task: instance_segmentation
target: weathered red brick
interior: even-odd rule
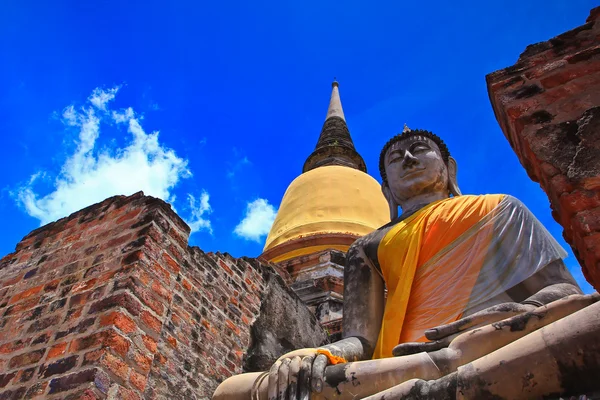
[[[163,268],[158,264],[158,263],[154,262],[150,265],[151,268],[154,272],[163,282],[168,283],[170,280],[171,276],[169,272]]]
[[[180,268],[176,261],[168,254],[167,253],[163,253],[163,261],[164,259],[166,265],[170,270],[176,274],[180,273]]]
[[[7,386],[10,381],[14,378],[17,373],[16,371],[10,373],[0,374],[0,388],[3,388]]]
[[[571,65],[561,70],[550,76],[541,79],[540,81],[543,87],[547,89],[553,88],[557,86],[562,85],[572,80],[591,74],[595,73],[600,71],[600,63],[596,62],[588,63],[575,65]]]
[[[111,312],[110,314],[104,315],[100,318],[100,326],[112,325],[116,327],[120,330],[125,333],[130,333],[135,332],[138,328],[136,323],[130,318],[121,312]]]
[[[567,213],[567,215],[572,215],[580,211],[600,207],[600,192],[579,189],[570,193],[566,193],[560,196],[560,204],[562,212]]]
[[[12,369],[34,364],[41,360],[45,353],[47,349],[40,349],[34,351],[18,355],[10,359],[9,366]]]
[[[147,335],[143,335],[142,338],[143,341],[145,346],[150,352],[155,353],[157,349],[157,344],[156,340],[151,337]]]
[[[74,295],[70,297],[69,303],[69,307],[71,308],[88,303],[95,300],[102,298],[106,289],[106,285],[104,285],[91,290],[85,292],[81,292]]]
[[[10,299],[9,304],[13,304],[36,295],[37,294],[44,288],[44,285],[40,285],[33,287],[16,294]]]
[[[177,340],[172,336],[168,334],[167,333],[166,340],[168,344],[169,342],[169,345],[176,349],[177,347]]]
[[[77,307],[73,308],[70,308],[67,312],[65,316],[64,323],[68,323],[76,320],[81,316],[83,309],[83,307]]]
[[[139,400],[141,399],[139,395],[133,391],[125,388],[121,386],[118,389],[117,398],[124,400]]]
[[[143,354],[136,350],[133,354],[133,360],[140,371],[141,371],[147,374],[150,370],[152,365],[153,358],[149,356]]]
[[[86,281],[75,284],[71,290],[71,293],[74,294],[85,291],[91,288],[96,284],[97,280],[97,279],[93,278]]]
[[[131,276],[126,278],[115,283],[114,290],[129,289],[137,299],[141,300],[142,303],[147,306],[159,315],[162,315],[164,311],[164,306],[162,302],[156,299],[152,293],[147,289],[142,286],[141,283],[137,282],[135,278]]]
[[[76,333],[79,334],[85,333],[95,322],[95,317],[91,317],[79,322],[76,326],[72,326],[65,330],[58,331],[55,336],[55,340],[59,340],[65,337]]]
[[[140,250],[131,253],[124,257],[121,263],[121,265],[128,265],[138,261],[143,258],[144,254],[144,252]]]
[[[52,316],[35,321],[32,323],[27,331],[28,333],[32,333],[41,331],[58,324],[62,317],[61,315],[52,315]]]
[[[43,289],[45,293],[46,292],[51,292],[57,289],[60,283],[60,281],[59,279],[55,279],[45,284]]]
[[[132,232],[109,240],[104,244],[101,247],[101,249],[107,249],[119,247],[131,241],[131,240],[133,236]]]
[[[121,307],[125,308],[131,315],[135,316],[139,315],[141,308],[140,304],[131,294],[127,293],[120,293],[98,301],[90,306],[89,314],[101,312],[112,308]]]
[[[21,281],[24,275],[24,273],[20,273],[7,278],[4,280],[0,281],[0,287],[8,287],[13,285]]]
[[[162,323],[159,319],[155,317],[149,312],[145,310],[141,312],[141,320],[146,326],[148,328],[152,331],[158,334],[161,330],[162,328]]]
[[[220,259],[218,263],[229,275],[233,275],[233,271],[228,267],[226,263],[221,260]]]
[[[152,291],[162,298],[168,300],[169,302],[172,298],[172,292],[170,291],[166,288],[161,283],[157,281],[153,281],[152,286],[151,284]]]
[[[31,340],[31,338],[27,338],[25,339],[20,339],[7,343],[0,345],[0,354],[8,354],[22,349],[26,347],[30,344]]]
[[[100,360],[100,364],[104,367],[109,371],[122,380],[122,382],[127,382],[129,375],[129,368],[127,364],[117,357],[108,352],[104,352]]]
[[[48,385],[48,381],[44,381],[42,382],[38,382],[33,385],[27,389],[24,399],[30,399],[41,398],[41,396],[43,396]]]
[[[133,210],[128,212],[117,219],[116,222],[118,224],[128,221],[134,218],[140,214],[142,210],[140,209],[135,209]]]
[[[20,370],[17,374],[13,380],[13,384],[16,385],[30,381],[33,378],[36,368],[35,366],[26,369]]]
[[[63,342],[52,346],[48,352],[46,359],[49,360],[60,357],[61,356],[65,354],[67,348],[69,343],[67,342]]]
[[[105,331],[97,332],[85,337],[76,339],[72,341],[68,351],[72,352],[76,352],[87,349],[101,347],[109,347],[119,354],[123,356],[127,353],[130,345],[129,341],[114,330],[110,329]]]
[[[107,375],[97,368],[91,368],[91,369],[80,371],[57,378],[52,379],[49,384],[50,389],[48,394],[54,394],[74,389],[84,384],[88,384],[92,382],[102,391],[107,392],[110,382],[110,381]]]
[[[27,387],[23,386],[21,387],[12,389],[4,391],[0,394],[0,398],[5,399],[22,399],[26,392]]]
[[[43,378],[47,378],[53,375],[62,374],[72,369],[76,366],[78,359],[78,355],[74,355],[69,357],[58,360],[47,364],[40,367],[40,374]]]
[[[39,335],[35,337],[34,338],[31,342],[31,345],[34,346],[40,344],[44,344],[48,343],[51,337],[51,335],[49,332],[45,332],[45,333]]]
[[[129,379],[134,388],[138,390],[143,393],[145,389],[147,382],[147,377],[133,370],[131,370]]]
[[[584,210],[575,214],[572,220],[573,226],[576,230],[589,234],[596,232],[600,232],[600,207],[588,210]]]

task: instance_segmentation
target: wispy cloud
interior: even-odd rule
[[[98,88],[94,89],[91,96],[88,99],[91,104],[95,107],[101,110],[106,110],[107,103],[111,101],[115,98],[116,94],[120,88],[119,86],[106,90]]]
[[[141,117],[131,108],[112,110],[108,107],[119,91],[119,86],[107,90],[98,88],[94,90],[84,106],[77,108],[71,104],[62,111],[62,122],[69,127],[76,127],[79,131],[74,152],[68,156],[55,180],[50,193],[42,194],[36,191],[35,187],[40,177],[51,175],[46,171],[35,172],[29,182],[18,189],[16,195],[18,201],[29,215],[40,220],[41,224],[48,223],[108,197],[121,194],[128,195],[141,190],[146,194],[171,202],[176,201],[172,190],[181,180],[192,176],[187,160],[178,157],[174,150],[166,147],[159,142],[159,132],[146,133],[140,123]],[[101,148],[97,143],[103,125],[114,125],[126,128],[131,136],[130,142],[122,148],[111,151]],[[204,191],[197,206],[193,195],[188,196],[191,214],[190,225],[195,230],[211,230],[210,222],[205,216],[210,212],[209,195]]]
[[[230,168],[227,171],[227,178],[231,180],[235,177],[239,170],[245,166],[250,165],[251,163],[247,156],[242,156],[237,148],[233,148],[233,152],[235,157],[235,161],[230,164]]]
[[[234,232],[237,236],[260,243],[264,237],[268,234],[276,216],[276,209],[265,199],[260,198],[248,203],[246,208],[244,217],[236,227],[235,226]]]
[[[205,230],[212,234],[212,228],[210,220],[205,216],[213,211],[209,203],[209,195],[207,192],[203,191],[198,202],[192,194],[188,194],[188,205],[190,213],[190,218],[186,222],[190,227],[192,233],[202,230]]]

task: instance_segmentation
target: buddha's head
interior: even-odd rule
[[[380,155],[379,167],[382,178],[382,190],[390,206],[391,220],[397,217],[398,207],[413,197],[429,193],[439,193],[445,196],[456,196],[461,194],[457,184],[456,176],[457,168],[456,162],[450,155],[447,147],[437,135],[425,130],[410,130],[406,127],[403,132],[397,135],[385,144]]]

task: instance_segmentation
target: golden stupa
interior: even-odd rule
[[[284,194],[279,210],[266,241],[262,258],[276,263],[300,256],[327,249],[336,249],[346,252],[355,239],[366,234],[389,222],[389,212],[387,203],[381,192],[380,185],[376,180],[366,173],[366,167],[362,158],[355,150],[345,119],[340,100],[338,83],[334,81],[328,112],[316,148],[304,164],[303,173],[292,182]]]

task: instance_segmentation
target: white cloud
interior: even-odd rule
[[[106,90],[98,88],[94,89],[91,96],[88,99],[91,104],[95,107],[101,110],[106,111],[106,104],[115,98],[116,94],[120,88],[119,86]]]
[[[188,204],[190,211],[190,218],[186,222],[190,227],[192,233],[202,230],[206,230],[212,234],[212,228],[210,220],[206,219],[204,214],[210,214],[212,210],[209,203],[209,194],[205,191],[201,193],[199,204],[197,204],[196,198],[192,195],[188,193]]]
[[[265,199],[258,198],[258,199],[248,203],[244,217],[234,229],[235,234],[245,239],[255,241],[260,243],[263,237],[268,234],[276,216],[276,209]]]
[[[238,159],[236,161],[227,172],[227,176],[229,179],[233,179],[238,171],[245,166],[250,165],[251,163],[249,159],[245,156],[239,158],[237,149],[234,148],[234,153]]]
[[[38,176],[49,176],[47,172],[38,172],[32,176],[29,182],[18,190],[17,197],[19,202],[28,214],[38,219],[43,224],[56,220],[80,209],[114,195],[129,195],[141,190],[146,194],[171,202],[176,201],[172,190],[180,181],[192,175],[185,159],[178,157],[175,151],[160,144],[158,132],[146,133],[140,124],[141,117],[137,115],[132,108],[116,111],[107,109],[108,103],[113,100],[119,87],[107,90],[95,89],[88,99],[89,105],[77,109],[73,106],[66,107],[63,112],[63,124],[80,129],[75,151],[67,158],[54,182],[51,192],[43,195],[35,191],[34,187]],[[102,125],[115,125],[125,127],[132,137],[128,144],[114,151],[101,148],[97,143]],[[195,205],[195,199],[190,195],[191,223],[193,229],[198,230],[203,229],[211,231],[210,222],[202,216],[210,212],[207,193],[203,192],[198,206]]]

